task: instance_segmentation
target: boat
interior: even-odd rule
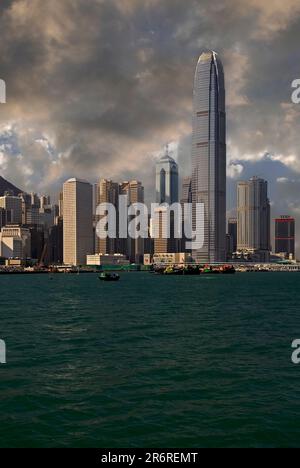
[[[109,282],[118,281],[120,280],[120,276],[118,274],[112,273],[114,274],[106,273],[102,273],[99,277],[100,280]]]

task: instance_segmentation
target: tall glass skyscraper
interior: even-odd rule
[[[196,230],[196,203],[203,203],[205,212],[204,227],[204,244],[202,248],[193,252],[194,259],[200,263],[206,262],[211,263],[225,261],[226,257],[226,125],[224,73],[222,63],[215,52],[211,51],[202,54],[199,59],[196,70],[194,85],[192,155],[192,183],[193,213],[193,229]]]
[[[179,201],[179,183],[178,166],[174,159],[169,155],[168,148],[165,155],[156,163],[156,202],[160,204],[167,203],[170,205]]]

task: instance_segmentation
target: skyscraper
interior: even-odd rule
[[[129,182],[123,182],[120,186],[120,195],[127,195],[128,206],[138,203],[144,203],[144,188],[141,182],[134,180]],[[129,260],[134,263],[138,263],[138,264],[143,262],[144,248],[144,239],[140,237],[141,238],[135,239],[131,239],[128,235],[128,239],[124,239],[125,243],[123,242],[125,246],[123,253],[128,256]],[[129,217],[128,222],[132,221],[133,217]]]
[[[231,258],[232,254],[236,252],[237,250],[237,218],[229,218],[228,223],[228,235],[229,245],[227,251],[227,255],[229,259]]]
[[[178,166],[174,159],[170,156],[167,148],[165,155],[156,163],[156,202],[160,204],[167,203],[170,205],[179,201],[179,191]]]
[[[96,204],[98,205],[106,203],[110,203],[115,207],[116,211],[118,210],[119,192],[119,184],[110,180],[104,179],[100,179],[98,186],[98,196]],[[101,239],[97,237],[96,240],[96,253],[106,254],[110,254],[121,253],[120,248],[118,243],[118,239],[113,239],[108,237]],[[100,221],[101,217],[96,216],[97,221]],[[105,217],[105,215],[102,216]]]
[[[295,258],[295,219],[289,216],[282,216],[279,218],[275,219],[275,253],[280,254],[284,254],[286,258],[291,258],[289,257]]]
[[[193,252],[193,256],[197,262],[218,262],[225,261],[226,251],[226,124],[225,101],[225,90],[223,66],[218,56],[214,51],[202,53],[199,59],[196,70],[194,85],[193,110],[192,162],[192,187],[193,211],[193,228],[196,229],[196,203],[204,203],[204,244],[202,248]]]
[[[68,180],[63,187],[63,201],[64,205],[63,216],[63,233],[64,255],[64,263],[77,266],[82,265],[86,265],[86,256],[93,253],[93,228],[92,205],[92,187],[88,182],[73,178]]]
[[[238,243],[237,248],[238,252],[255,257],[259,261],[268,261],[270,250],[270,205],[268,197],[268,182],[258,177],[253,177],[249,181],[239,182],[237,190],[238,234]]]

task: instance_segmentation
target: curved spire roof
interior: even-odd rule
[[[160,158],[159,162],[168,162],[176,164],[176,161],[170,156],[169,151],[169,145],[166,145],[166,151],[164,155]]]

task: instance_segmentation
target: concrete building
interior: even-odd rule
[[[31,239],[30,230],[26,228],[15,225],[11,225],[2,228],[0,236],[0,257],[8,259],[12,258],[25,259],[30,258],[31,254]]]
[[[108,254],[96,254],[94,255],[88,255],[87,258],[87,266],[104,266],[102,265],[109,266],[126,266],[130,264],[129,260],[127,259],[125,255],[119,254],[112,255]]]
[[[228,222],[227,241],[227,260],[231,259],[233,254],[237,251],[237,218],[229,218]]]
[[[119,193],[119,184],[107,179],[101,179],[99,182],[98,187],[97,206],[104,203],[108,203],[112,204],[115,208],[116,212],[118,211]],[[112,239],[108,237],[105,239],[99,239],[97,236],[96,241],[96,253],[109,254],[121,253],[120,250],[118,239]],[[97,222],[101,220],[100,216],[95,218]]]
[[[287,259],[295,259],[295,219],[289,216],[282,216],[279,218],[275,219],[275,253],[283,256]]]
[[[238,253],[243,255],[248,258],[253,258],[254,261],[268,262],[271,248],[270,245],[270,205],[268,197],[268,182],[257,177],[253,177],[249,181],[239,182],[237,189],[237,211],[238,215],[237,222],[237,230],[238,234],[237,245],[237,249]]]
[[[128,207],[134,204],[139,203],[144,204],[144,188],[141,182],[135,180],[128,182],[124,182],[120,184],[119,193],[121,195],[127,195],[127,203]],[[132,263],[143,264],[144,246],[144,238],[132,239],[128,236],[128,238],[123,240],[123,248],[120,250],[129,258]],[[128,218],[128,223],[132,222],[135,217],[130,215]],[[121,238],[119,244],[122,245],[122,241]]]
[[[8,194],[1,197],[0,198],[0,208],[2,208],[6,210],[11,212],[11,223],[14,224],[22,224],[22,201],[20,197],[18,196],[8,195]]]
[[[88,182],[74,178],[68,180],[63,187],[64,214],[63,219],[63,233],[64,255],[64,263],[68,265],[80,266],[81,265],[86,265],[86,256],[93,253],[93,225],[92,202],[92,186]]]
[[[167,207],[162,206],[157,208],[156,208],[154,217],[151,223],[151,234],[154,239],[154,254],[169,253],[174,253],[178,252],[178,239],[175,239],[174,230],[174,212],[169,213]]]
[[[204,203],[204,244],[202,248],[193,252],[193,257],[197,263],[212,263],[225,261],[226,251],[226,125],[224,73],[222,64],[218,56],[214,51],[202,53],[199,59],[195,74],[193,104],[192,164],[193,223],[193,229],[196,230],[196,203]]]
[[[164,203],[168,203],[170,205],[179,201],[179,183],[178,166],[174,159],[170,156],[167,148],[166,153],[156,164],[156,202],[160,204]]]

